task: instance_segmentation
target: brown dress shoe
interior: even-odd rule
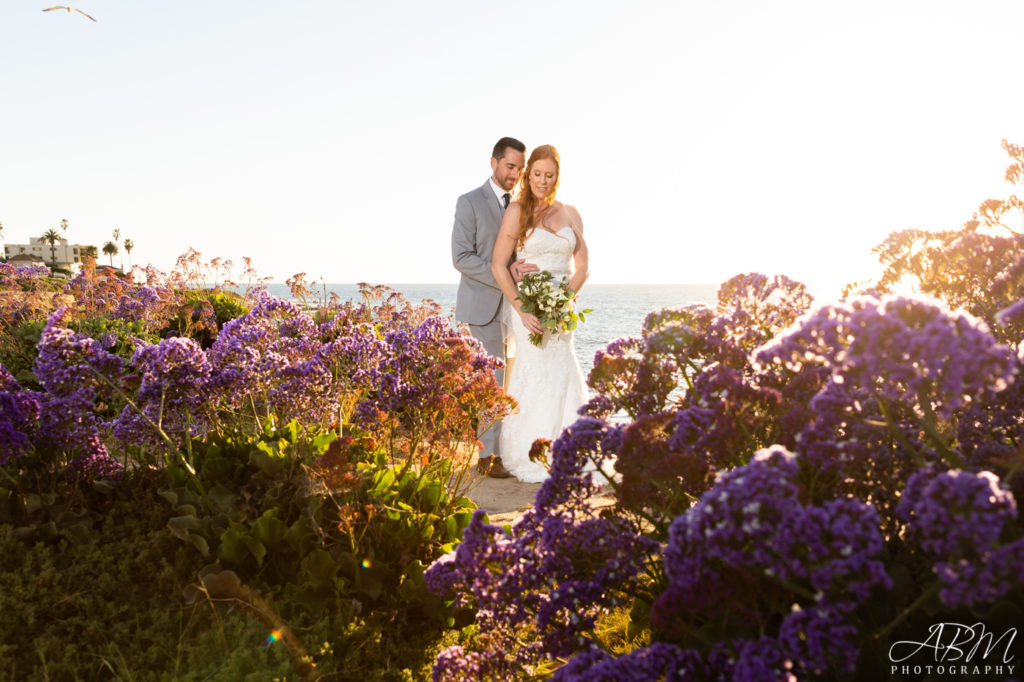
[[[505,469],[501,461],[500,457],[490,456],[492,457],[482,458],[478,461],[478,472],[489,477],[501,479],[512,477],[512,474]]]

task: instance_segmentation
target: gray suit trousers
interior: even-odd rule
[[[495,314],[494,318],[485,325],[469,325],[471,335],[482,343],[488,354],[503,361],[505,357],[504,337],[501,326],[500,314]],[[481,458],[498,455],[497,448],[502,423],[498,422],[488,428],[477,436],[483,444],[483,448],[480,453]],[[504,369],[496,369],[495,374],[499,386],[503,386]]]

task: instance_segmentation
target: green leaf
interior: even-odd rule
[[[272,478],[276,478],[284,474],[285,468],[285,462],[281,457],[275,454],[269,454],[274,452],[263,448],[265,444],[261,442],[258,450],[251,451],[249,462],[263,473]]]
[[[327,551],[318,548],[304,557],[301,563],[301,571],[314,587],[333,587],[334,579],[338,570],[338,566]]]
[[[170,531],[174,536],[183,541],[187,541],[191,531],[198,530],[202,528],[200,521],[195,516],[189,515],[184,515],[171,518],[167,525]]]
[[[458,524],[454,516],[448,516],[445,520],[446,537],[456,540],[461,537],[459,531]]]
[[[308,520],[304,517],[300,517],[288,530],[285,539],[291,548],[299,555],[304,555],[316,547],[318,541],[318,537],[313,531]]]
[[[216,598],[232,597],[237,596],[241,586],[241,581],[235,572],[230,570],[226,570],[204,575],[201,579],[203,585],[211,597]]]
[[[440,481],[430,481],[424,488],[425,498],[429,509],[435,508],[440,500],[443,489],[442,485]]]
[[[297,443],[299,430],[297,420],[293,419],[283,427],[282,431],[286,440],[293,445]]]
[[[265,512],[252,526],[252,534],[267,546],[272,547],[284,539],[288,531],[286,524],[276,517],[276,512],[273,508]]]
[[[188,536],[188,541],[199,550],[204,557],[206,557],[210,555],[209,545],[206,539],[202,535],[196,534],[192,534]]]
[[[233,492],[219,483],[218,483],[207,492],[207,496],[212,503],[219,509],[226,512],[231,510],[237,495]]]
[[[263,559],[267,553],[267,550],[263,542],[251,535],[243,535],[242,540],[249,552],[257,560],[257,565],[261,566]]]
[[[222,533],[220,537],[220,544],[217,550],[217,557],[221,560],[229,564],[236,565],[244,565],[248,560],[250,553],[244,541],[241,533],[236,528],[229,528]]]
[[[332,431],[330,432],[319,435],[312,439],[311,446],[314,452],[319,455],[324,453],[332,442],[337,439],[338,436],[336,432]]]
[[[372,491],[377,493],[381,493],[387,490],[395,481],[395,472],[391,469],[385,469],[377,474],[374,480]]]

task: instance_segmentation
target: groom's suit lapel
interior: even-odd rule
[[[500,227],[502,220],[502,214],[494,194],[489,185],[490,181],[488,179],[480,189],[481,196],[487,206],[496,227]]]

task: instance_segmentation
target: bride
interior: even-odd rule
[[[540,464],[529,460],[529,449],[536,438],[556,439],[565,427],[576,421],[577,411],[586,400],[586,385],[573,348],[573,333],[545,333],[539,347],[529,342],[529,334],[545,332],[537,317],[521,310],[522,305],[512,274],[506,265],[517,258],[552,273],[556,280],[566,276],[570,290],[578,294],[588,275],[588,253],[579,211],[555,200],[561,162],[554,146],[544,145],[532,151],[521,181],[518,198],[507,207],[493,251],[492,271],[504,295],[503,313],[510,328],[514,357],[506,390],[519,402],[519,412],[503,420],[498,450],[505,468],[521,481],[540,482],[547,478],[547,470]]]

